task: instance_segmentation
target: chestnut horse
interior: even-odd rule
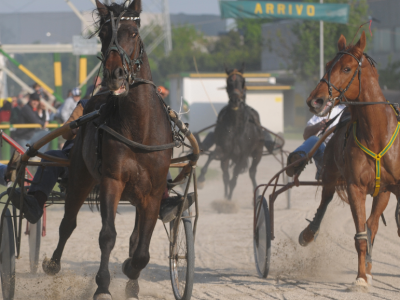
[[[120,199],[129,200],[136,208],[135,226],[130,239],[129,257],[123,266],[123,272],[129,279],[126,288],[126,296],[130,299],[137,298],[139,290],[138,277],[150,260],[149,247],[152,234],[158,217],[162,195],[166,187],[166,180],[172,154],[172,149],[150,153],[127,145],[105,131],[98,135],[98,125],[105,124],[128,139],[146,145],[163,145],[171,143],[173,139],[169,120],[153,85],[149,63],[139,33],[141,5],[141,0],[136,0],[126,8],[124,4],[104,5],[96,0],[99,22],[99,35],[102,45],[104,72],[104,83],[111,92],[91,98],[85,109],[85,115],[104,104],[100,118],[85,125],[80,128],[71,156],[71,164],[69,170],[68,192],[65,203],[65,214],[60,226],[58,245],[51,259],[43,261],[43,269],[48,274],[56,274],[61,268],[60,261],[65,244],[76,226],[77,214],[85,199],[96,183],[100,185],[99,201],[102,220],[102,227],[99,237],[99,243],[101,251],[101,263],[96,277],[97,289],[93,299],[112,299],[109,290],[110,281],[109,258],[116,241],[115,216]]]
[[[346,191],[356,228],[355,245],[358,255],[358,274],[353,286],[357,288],[367,289],[372,282],[372,246],[378,230],[379,220],[388,203],[391,191],[399,200],[400,192],[400,140],[396,137],[400,127],[396,110],[388,103],[383,95],[378,82],[378,73],[371,58],[364,51],[366,44],[366,39],[364,31],[355,46],[346,46],[346,38],[342,35],[339,40],[338,45],[339,51],[335,58],[327,64],[327,72],[321,81],[306,100],[311,112],[317,115],[324,115],[330,108],[332,103],[344,103],[349,105],[352,121],[349,126],[340,128],[334,135],[327,145],[324,157],[324,171],[322,177],[323,190],[320,209],[324,210],[333,197],[338,181],[343,183],[341,187]],[[365,203],[367,194],[374,195],[370,217],[366,219]]]

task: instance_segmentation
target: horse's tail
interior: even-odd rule
[[[96,185],[92,190],[88,196],[87,200],[89,208],[93,213],[94,209],[97,209],[97,211],[100,211],[100,198],[99,200],[100,189],[99,185]]]
[[[337,183],[335,188],[336,192],[338,195],[340,199],[349,204],[347,190],[347,184],[345,180],[341,177],[340,177]]]

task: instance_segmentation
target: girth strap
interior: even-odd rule
[[[357,145],[358,145],[361,150],[362,150],[367,154],[376,160],[376,175],[375,186],[375,190],[372,196],[375,197],[379,194],[381,177],[380,170],[381,169],[380,165],[380,161],[382,157],[386,154],[393,144],[399,132],[400,126],[400,122],[398,122],[396,129],[391,138],[389,142],[383,150],[378,154],[375,153],[370,150],[366,147],[361,144],[357,138],[356,133],[356,128],[357,122],[353,122],[353,136]]]
[[[178,147],[182,144],[180,142],[176,140],[172,143],[161,145],[153,146],[149,146],[138,143],[130,140],[125,137],[104,124],[101,124],[98,129],[104,130],[105,131],[114,137],[118,140],[129,146],[141,149],[150,152],[160,151],[175,148],[173,147]]]

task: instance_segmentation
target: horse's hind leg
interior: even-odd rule
[[[374,240],[378,230],[379,224],[379,220],[382,214],[386,208],[388,204],[390,196],[389,192],[381,193],[376,197],[373,198],[373,202],[371,212],[371,214],[366,223],[367,225],[367,239],[368,237],[367,243],[368,243],[366,259],[366,271],[367,275],[368,283],[372,284],[372,277],[371,273],[372,265],[372,249]]]
[[[337,166],[334,160],[334,150],[333,143],[328,143],[324,155],[324,167],[322,175],[322,182],[323,186],[320,204],[315,215],[313,219],[307,227],[300,233],[299,238],[299,245],[306,246],[316,239],[321,224],[327,208],[333,197],[335,193],[335,186],[340,176]]]
[[[304,247],[309,245],[311,242],[317,238],[321,224],[327,208],[329,204],[333,198],[335,191],[335,186],[329,186],[327,187],[323,187],[322,193],[321,202],[313,219],[305,229],[300,233],[299,238],[299,244]]]
[[[42,265],[44,272],[49,275],[55,275],[61,270],[61,259],[64,248],[67,241],[76,227],[77,223],[77,215],[83,203],[94,186],[94,181],[85,167],[82,167],[79,171],[80,176],[70,176],[68,186],[68,191],[65,202],[65,212],[59,228],[59,242],[50,260],[45,258]]]
[[[201,186],[202,187],[205,180],[205,174],[207,173],[208,167],[212,160],[214,160],[215,156],[216,156],[216,152],[214,151],[212,152],[211,152],[204,166],[202,167],[200,175],[197,180],[199,182]]]
[[[253,191],[255,190],[257,186],[256,177],[257,167],[260,162],[262,158],[263,149],[263,145],[262,143],[260,148],[259,146],[254,152],[252,155],[253,161],[252,159],[252,164],[249,170],[249,175],[251,179],[253,186]]]

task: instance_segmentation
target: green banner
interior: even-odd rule
[[[332,22],[345,24],[348,22],[349,14],[349,4],[322,4],[318,3],[296,2],[261,1],[220,1],[221,18],[272,18],[299,19]]]

